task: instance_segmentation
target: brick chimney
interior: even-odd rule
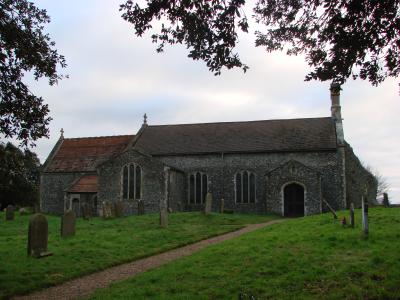
[[[341,114],[340,97],[340,93],[341,89],[340,84],[333,82],[331,85],[330,89],[331,95],[331,116],[333,120],[335,123],[337,138],[337,142],[339,146],[343,146],[344,144],[344,136],[342,118]]]

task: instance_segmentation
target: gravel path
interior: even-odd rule
[[[179,248],[156,255],[141,259],[132,262],[109,268],[105,270],[69,281],[57,286],[52,287],[24,296],[18,296],[11,299],[23,299],[77,299],[88,296],[97,289],[106,287],[116,281],[120,281],[155,268],[182,257],[188,256],[210,245],[234,238],[246,233],[283,221],[284,220],[276,220],[264,223],[248,225],[242,229],[207,239]]]

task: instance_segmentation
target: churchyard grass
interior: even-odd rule
[[[63,282],[69,279],[77,277],[116,265],[152,255],[210,237],[241,228],[245,224],[266,222],[277,217],[271,216],[264,216],[225,214],[214,214],[206,215],[199,213],[174,213],[169,215],[169,228],[159,228],[159,214],[151,214],[140,216],[134,216],[105,220],[101,218],[93,218],[88,221],[80,219],[77,220],[75,237],[60,238],[60,216],[47,216],[49,225],[49,235],[48,250],[53,252],[53,256],[39,259],[27,257],[27,234],[30,215],[24,216],[16,215],[14,221],[5,221],[5,214],[1,211],[0,216],[0,299],[7,298],[12,295],[26,293]]]
[[[370,235],[366,240],[361,233],[361,210],[356,210],[356,225],[354,229],[342,226],[339,220],[333,220],[331,213],[296,219],[290,219],[282,223],[272,225],[256,231],[205,249],[195,254],[142,274],[136,277],[114,284],[109,288],[98,290],[91,299],[238,299],[240,292],[247,295],[244,299],[251,299],[248,295],[252,295],[257,299],[400,299],[400,208],[372,208],[369,213],[370,219]],[[348,212],[338,212],[339,217],[348,216]]]

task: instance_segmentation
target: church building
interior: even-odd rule
[[[213,197],[212,210],[217,211],[223,198],[225,209],[240,213],[275,214],[286,216],[301,216],[322,213],[329,206],[336,210],[348,208],[352,202],[356,207],[361,205],[361,197],[366,193],[367,200],[374,201],[376,196],[376,182],[373,176],[363,167],[344,137],[340,103],[340,86],[331,84],[331,117],[314,118],[169,125],[148,125],[146,115],[139,131],[134,135],[75,138],[64,138],[63,132],[46,161],[41,174],[41,211],[48,213],[62,214],[66,209],[73,208],[79,216],[84,204],[90,207],[94,214],[100,214],[102,202],[123,201],[126,214],[137,214],[139,201],[143,201],[145,212],[158,212],[162,203],[166,203],[171,211],[192,211],[204,209],[206,192],[211,192]]]

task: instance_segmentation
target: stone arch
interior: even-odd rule
[[[282,215],[286,217],[303,217],[306,213],[305,201],[306,195],[306,189],[305,185],[299,182],[295,181],[285,183],[282,187]]]

